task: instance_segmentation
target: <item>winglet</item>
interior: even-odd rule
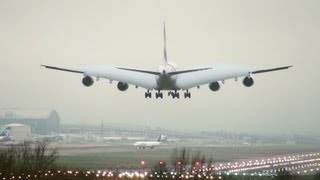
[[[163,25],[164,39],[164,48],[163,61],[166,66],[168,64],[167,59],[166,43],[166,34],[165,21],[164,21]]]

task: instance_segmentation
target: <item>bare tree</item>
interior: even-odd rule
[[[14,170],[15,166],[15,159],[16,149],[13,147],[8,147],[10,148],[1,151],[0,154],[0,169],[1,169],[3,174],[9,174]]]
[[[168,178],[169,172],[168,174],[168,169],[165,162],[164,161],[160,161],[156,164],[155,164],[151,171],[151,175],[153,175],[148,178],[150,179],[163,179]]]
[[[186,166],[188,165],[190,158],[190,151],[186,148],[185,147],[180,149],[176,148],[174,149],[172,154],[171,161],[172,167],[174,167],[174,171],[178,173],[177,175],[179,176],[185,172],[186,170]]]
[[[276,174],[275,179],[278,180],[291,180],[296,179],[296,176],[294,175],[290,172],[283,168]]]
[[[214,178],[214,179],[218,178],[213,166],[213,157],[211,156],[209,160],[207,162],[207,167],[206,165],[207,170],[206,168],[207,176],[210,176]]]
[[[171,163],[175,173],[177,173],[175,177],[177,179],[178,179],[184,174],[188,174],[193,175],[193,179],[205,179],[208,177],[212,177],[212,178],[216,177],[216,175],[212,166],[213,161],[212,156],[207,162],[207,158],[198,150],[199,151],[191,151],[186,148],[177,149],[179,148],[177,148],[173,150],[173,151],[171,159]]]
[[[50,151],[48,151],[48,146],[50,142],[49,139],[44,139],[41,141],[36,142],[35,146],[33,150],[32,157],[33,159],[34,169],[39,171],[40,170],[44,171],[51,167],[55,161],[58,157],[58,153],[57,148],[55,148]]]
[[[199,150],[195,151],[192,154],[191,163],[191,167],[190,169],[191,173],[196,173],[194,172],[198,173],[200,169],[201,170],[202,168],[202,164],[204,164],[206,159],[204,155],[203,156]]]
[[[30,142],[24,142],[17,145],[13,145],[6,149],[0,151],[0,167],[3,176],[5,176],[14,173],[14,174],[19,173],[26,173],[43,172],[53,167],[55,161],[58,157],[58,152],[56,148],[49,151],[48,147],[49,143],[50,143],[48,139],[43,139],[42,141],[36,142],[33,147]]]
[[[14,148],[16,148],[15,160],[17,171],[22,172],[28,172],[32,171],[32,159],[31,161],[32,153],[32,149],[30,143],[31,142],[23,142]]]
[[[320,171],[319,171],[314,175],[313,179],[316,180],[320,180]]]

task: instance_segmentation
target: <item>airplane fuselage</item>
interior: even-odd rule
[[[176,76],[173,76],[167,73],[176,72],[176,68],[175,65],[168,63],[166,64],[164,64],[159,67],[158,70],[161,74],[158,76],[156,82],[157,82],[157,86],[156,90],[177,90],[176,83]]]
[[[158,146],[162,143],[160,142],[138,142],[134,143],[134,145],[135,146],[140,149],[143,149],[148,148],[152,149],[156,146]]]

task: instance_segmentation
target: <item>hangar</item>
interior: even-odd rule
[[[60,129],[60,118],[58,114],[55,110],[38,110],[18,109],[1,109],[0,112],[0,125],[2,126],[14,123],[24,124],[25,125],[29,125],[31,128],[32,133],[39,134],[48,134],[58,132]]]

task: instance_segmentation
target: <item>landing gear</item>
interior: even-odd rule
[[[176,89],[173,93],[171,90],[168,94],[170,96],[171,95],[173,99],[175,98],[179,99],[179,91],[178,93]]]
[[[174,100],[175,98],[179,99],[180,98],[180,94],[179,94],[178,90],[173,90],[175,91],[170,91],[168,92],[168,96],[171,96]],[[156,94],[155,92],[155,97],[156,99],[160,98],[163,99],[163,92],[162,92],[159,90],[157,90]],[[191,98],[191,94],[187,89],[184,93],[184,98]],[[146,93],[145,91],[145,98],[152,98],[152,95],[149,89]]]
[[[159,89],[158,92],[156,92],[155,96],[156,94],[156,99],[161,98],[162,100],[163,96],[163,95],[162,91],[161,93]]]
[[[151,98],[151,92],[148,90],[149,91],[145,92],[145,98]]]
[[[184,97],[187,98],[191,98],[191,94],[188,90],[184,93]]]

